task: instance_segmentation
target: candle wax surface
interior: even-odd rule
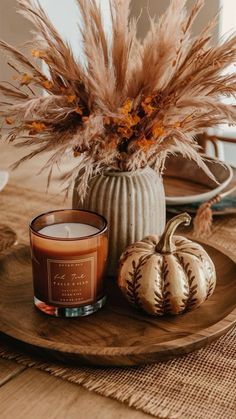
[[[93,226],[87,224],[77,223],[62,223],[58,224],[54,224],[49,226],[47,226],[37,232],[46,236],[61,238],[79,238],[89,236],[96,234],[100,231],[99,229]]]

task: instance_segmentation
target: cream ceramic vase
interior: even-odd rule
[[[84,203],[80,201],[77,185],[77,180],[75,183],[73,197],[73,208],[85,209],[96,212],[104,216],[108,220],[109,236],[109,247],[108,270],[109,275],[116,275],[119,259],[122,253],[127,246],[151,234],[161,235],[164,232],[166,217],[165,196],[162,179],[150,166],[132,173],[130,172],[109,172],[95,177],[90,180],[87,194]]]

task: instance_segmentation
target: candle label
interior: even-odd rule
[[[76,257],[76,260],[59,260],[49,259],[47,260],[48,280],[48,289],[49,303],[65,306],[74,306],[88,304],[94,301],[96,292],[95,285],[96,284],[95,277],[95,273],[97,269],[96,265],[97,263],[97,255],[96,252],[82,257]]]

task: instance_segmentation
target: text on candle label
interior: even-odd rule
[[[77,306],[85,304],[88,304],[94,300],[94,296],[96,292],[95,287],[95,276],[97,259],[96,257],[96,253],[94,253],[82,257],[78,260],[57,260],[49,259],[47,260],[48,282],[48,293],[49,299],[52,304],[73,306]]]

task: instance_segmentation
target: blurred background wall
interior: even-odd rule
[[[148,29],[149,25],[147,9],[147,3],[149,6],[150,15],[160,14],[164,12],[169,2],[168,0],[132,0],[132,11],[133,15],[138,16],[140,15],[140,11],[143,10],[139,20],[139,36],[142,38],[146,33]],[[194,24],[194,32],[198,33],[204,25],[206,25],[208,21],[212,19],[218,11],[220,7],[220,0],[207,0],[205,5]],[[187,0],[187,7],[191,8],[195,2],[195,0]],[[217,41],[219,33],[219,24],[215,32],[215,41]]]
[[[0,0],[0,38],[15,46],[21,46],[23,50],[23,44],[30,39],[30,30],[32,29],[31,24],[22,17],[17,13],[17,4],[16,0]],[[0,55],[0,80],[8,80],[11,76],[11,72],[6,64],[6,60]]]
[[[74,0],[39,0],[42,5],[49,15],[53,22],[65,39],[69,41],[77,56],[80,52],[80,41],[77,28],[78,15],[78,11]],[[31,38],[30,31],[32,28],[30,23],[17,13],[17,0],[0,0],[0,37],[13,45],[21,46]],[[149,5],[150,15],[161,14],[166,8],[169,2],[168,0],[132,0],[131,5],[131,11],[133,16],[139,16],[142,11],[139,21],[139,36],[142,38],[148,30],[149,25],[148,20],[147,5]],[[219,9],[220,0],[207,0],[206,4],[199,17],[195,23],[194,30],[197,31],[216,14]],[[104,21],[109,31],[109,13],[108,0],[97,0],[101,4],[104,14]],[[0,57],[0,69],[1,67],[0,79],[3,80],[9,77],[10,72],[6,65],[2,57]],[[187,0],[188,7],[192,6],[195,0]],[[219,25],[215,34],[216,41],[219,34]]]

